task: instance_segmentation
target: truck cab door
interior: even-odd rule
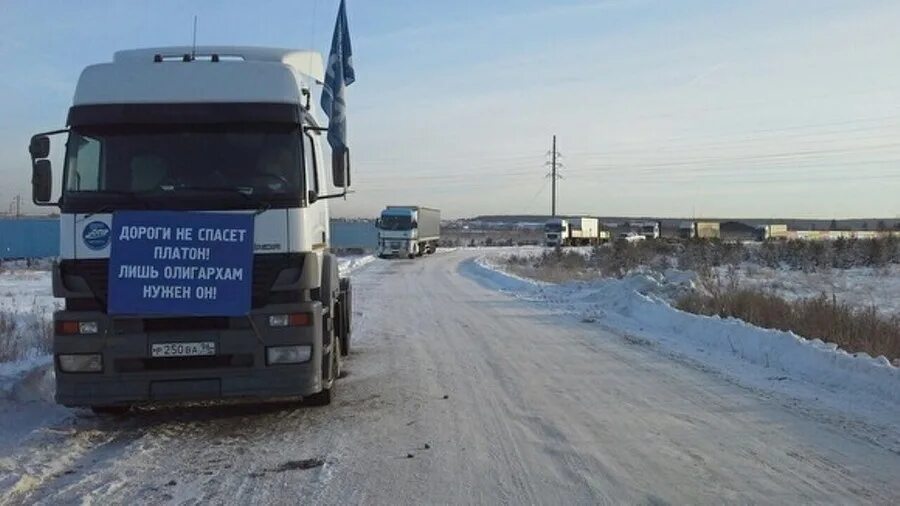
[[[321,136],[319,132],[307,130],[303,135],[306,172],[308,207],[307,217],[305,224],[310,233],[310,238],[313,251],[324,252],[330,245],[329,214],[327,200],[319,200],[318,196],[328,194],[327,173],[325,169],[320,140]]]

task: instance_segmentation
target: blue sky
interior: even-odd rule
[[[609,215],[800,217],[900,216],[900,33],[900,2],[811,0],[733,1],[700,0],[436,1],[347,0],[358,82],[348,89],[350,142],[354,159],[355,195],[334,207],[339,216],[372,216],[386,203],[417,203],[441,207],[449,217],[488,213],[544,213],[549,209],[549,182],[544,176],[551,135],[557,133],[565,167],[560,185],[560,211]],[[29,195],[27,141],[32,133],[62,126],[79,72],[87,64],[109,60],[115,49],[189,43],[192,16],[199,15],[198,43],[328,48],[338,0],[305,0],[264,2],[158,1],[148,2],[0,2],[0,59],[5,67],[0,84],[0,211],[18,193]]]

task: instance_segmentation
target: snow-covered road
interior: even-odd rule
[[[374,261],[353,274],[356,294],[354,347],[334,405],[313,409],[284,405],[165,408],[141,411],[123,420],[97,418],[83,411],[40,409],[39,401],[15,404],[24,422],[43,412],[34,429],[20,434],[21,442],[0,441],[0,503],[62,503],[407,504],[452,504],[889,503],[900,503],[900,455],[856,434],[862,430],[853,420],[823,416],[778,396],[745,389],[715,373],[669,357],[649,346],[488,288],[464,268],[475,253],[462,250],[415,260]],[[17,419],[8,413],[2,416],[4,424]]]

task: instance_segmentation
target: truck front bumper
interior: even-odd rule
[[[415,240],[409,239],[391,240],[389,239],[379,245],[377,252],[377,256],[383,257],[402,256],[407,256],[415,254],[416,250],[416,244]]]
[[[252,312],[249,317],[221,319],[193,318],[151,319],[112,319],[103,313],[60,311],[55,314],[55,321],[98,321],[98,333],[90,335],[53,335],[57,389],[56,402],[68,406],[105,406],[156,402],[247,398],[260,400],[264,399],[307,396],[322,391],[322,359],[324,348],[322,311],[319,301],[293,304],[272,305]],[[153,344],[215,342],[215,356],[152,358],[150,349]],[[59,356],[70,354],[101,354],[103,371],[74,373],[61,371]],[[266,364],[268,346],[310,346],[309,360],[296,364]],[[269,314],[311,313],[310,325],[301,327],[269,327]]]

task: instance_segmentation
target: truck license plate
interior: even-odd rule
[[[178,343],[155,343],[151,345],[151,357],[155,358],[160,357],[179,357],[208,356],[215,355],[216,351],[214,342],[180,342]]]

